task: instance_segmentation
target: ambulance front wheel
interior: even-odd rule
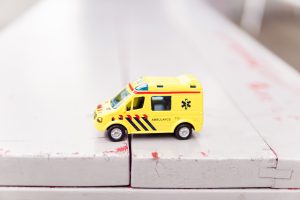
[[[176,138],[181,140],[185,140],[190,138],[192,134],[192,129],[191,125],[187,124],[181,124],[176,128],[175,132],[175,136]]]
[[[114,142],[122,141],[124,138],[126,134],[126,131],[124,127],[120,125],[114,125],[110,127],[107,130],[107,134],[110,140]]]

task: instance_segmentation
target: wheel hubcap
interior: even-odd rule
[[[182,127],[179,131],[179,135],[183,138],[185,138],[189,136],[190,132],[189,128],[185,127]]]
[[[111,133],[111,137],[115,139],[120,139],[122,135],[122,131],[118,128],[113,128],[115,129],[112,129]]]

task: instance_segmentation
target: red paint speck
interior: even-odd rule
[[[255,83],[251,83],[249,84],[251,88],[256,90],[261,89],[265,89],[269,88],[269,84],[262,82],[253,82]]]
[[[116,148],[116,152],[119,152],[117,153],[122,152],[128,151],[128,146],[126,145],[123,146],[118,148]]]
[[[200,152],[203,157],[208,157],[208,154],[205,152]]]
[[[290,115],[289,118],[294,120],[299,121],[300,120],[300,116],[294,115]]]
[[[269,85],[269,84],[262,82],[254,82],[249,84],[250,89],[257,95],[260,100],[265,101],[271,101],[272,99],[272,98],[268,91]]]
[[[278,116],[273,118],[275,119],[275,120],[279,122],[283,121],[282,120],[282,118]]]
[[[158,159],[159,159],[158,153],[156,152],[152,152],[151,154],[153,159],[157,160]]]
[[[129,150],[127,143],[126,145],[116,148],[115,150],[105,151],[102,153],[120,153],[128,151],[128,148]]]
[[[249,63],[250,67],[255,68],[259,67],[262,65],[256,60],[257,59],[253,57],[244,47],[237,43],[232,43],[231,46],[231,48],[235,51],[245,60]]]

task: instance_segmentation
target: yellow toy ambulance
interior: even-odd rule
[[[203,91],[199,81],[191,75],[184,75],[177,77],[143,77],[129,84],[116,96],[110,100],[98,105],[94,114],[94,123],[97,129],[106,133],[111,141],[122,141],[126,134],[146,134],[169,133],[174,133],[177,138],[183,140],[188,139],[191,135],[193,130],[197,132],[201,130],[203,121]]]

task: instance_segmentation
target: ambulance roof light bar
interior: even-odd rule
[[[143,83],[135,87],[135,90],[140,91],[148,91],[149,88],[147,83]]]

